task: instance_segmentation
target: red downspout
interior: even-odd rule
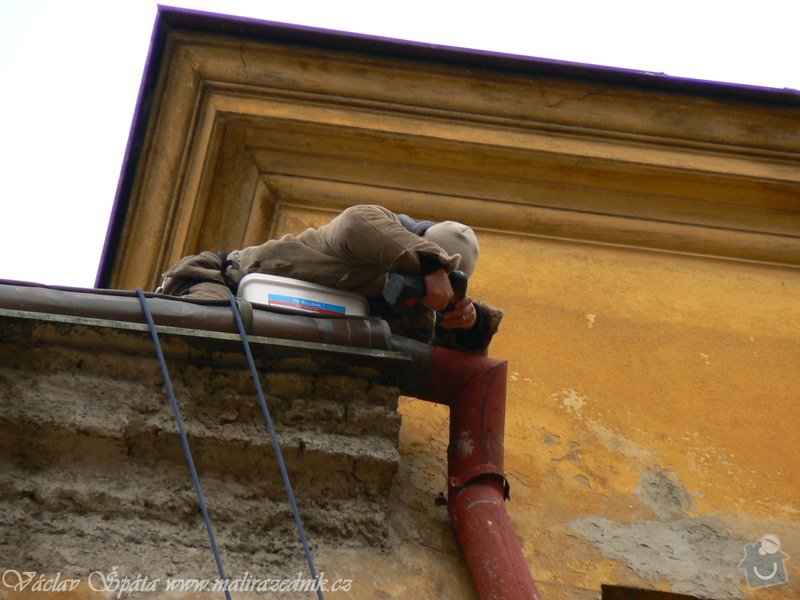
[[[448,511],[481,600],[539,600],[536,588],[504,505],[508,490],[503,471],[503,447],[506,389],[507,362],[472,354],[468,354],[441,347],[435,347],[432,354],[432,368],[426,389],[419,397],[450,406],[450,440],[448,448]]]

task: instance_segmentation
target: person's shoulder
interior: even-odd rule
[[[348,207],[342,211],[342,214],[351,213],[380,214],[396,218],[397,216],[394,212],[380,205],[374,204],[359,204]]]

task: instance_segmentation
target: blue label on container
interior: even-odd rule
[[[343,306],[330,304],[299,297],[275,294],[268,294],[268,301],[270,305],[282,306],[292,308],[297,308],[320,313],[342,315],[346,314],[346,308]]]

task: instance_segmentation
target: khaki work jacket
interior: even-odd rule
[[[381,302],[381,295],[388,272],[421,273],[420,255],[436,259],[448,272],[458,267],[460,256],[447,254],[441,247],[407,230],[393,212],[376,205],[360,205],[348,208],[328,223],[318,228],[309,228],[298,235],[288,234],[278,239],[227,253],[204,252],[186,257],[164,274],[158,292],[190,298],[229,298],[245,275],[255,272],[295,278],[362,294],[368,298],[372,314],[387,320],[393,332],[424,342],[432,342],[463,350],[484,352],[502,317],[502,312],[476,301],[485,332],[484,338],[479,342],[472,340],[467,347],[457,341],[462,332],[435,329],[435,314],[420,304],[408,314],[398,315]]]

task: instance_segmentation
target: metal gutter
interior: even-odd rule
[[[333,344],[267,337],[248,334],[248,342],[255,346],[333,354],[344,354],[350,356],[408,361],[408,357],[398,352],[369,348],[363,348]],[[0,308],[0,319],[7,318],[66,325],[77,325],[90,327],[138,332],[150,334],[147,325],[133,322],[43,313]],[[232,343],[238,348],[241,344],[241,338],[238,334],[170,326],[156,326],[156,330],[160,334],[219,341]]]
[[[393,349],[391,332],[383,320],[371,318],[321,318],[256,309],[252,309],[252,318],[247,318],[248,309],[242,312],[246,315],[248,335],[253,342],[266,345],[385,358],[403,361],[409,360],[407,355]],[[134,292],[111,290],[92,290],[42,286],[28,283],[0,282],[0,316],[14,318],[135,330],[147,330],[139,301]],[[159,332],[194,337],[239,340],[238,333],[230,307],[226,301],[188,301],[152,293],[146,294]]]

